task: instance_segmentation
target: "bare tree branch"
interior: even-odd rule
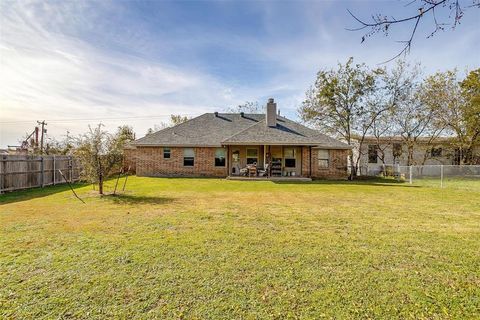
[[[396,41],[405,44],[400,52],[390,59],[381,63],[383,64],[389,62],[409,53],[412,46],[413,40],[419,25],[427,14],[432,14],[435,28],[426,38],[429,38],[439,31],[445,30],[444,26],[449,25],[446,23],[442,23],[437,20],[436,10],[448,10],[452,13],[449,17],[453,16],[452,30],[460,23],[466,9],[473,8],[480,8],[480,0],[465,0],[473,3],[465,6],[460,5],[461,0],[420,0],[420,6],[417,13],[397,20],[394,16],[389,18],[381,14],[372,15],[371,21],[362,20],[354,14],[348,8],[347,11],[360,26],[355,28],[346,28],[346,30],[353,31],[370,30],[361,37],[361,44],[369,37],[377,33],[382,32],[387,36],[391,26],[406,23],[413,21],[415,22],[413,26],[412,31],[408,40]],[[404,6],[410,6],[418,0],[412,0]]]

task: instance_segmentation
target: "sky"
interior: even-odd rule
[[[349,56],[374,68],[401,51],[401,44],[395,41],[407,39],[411,24],[395,27],[387,37],[380,34],[361,42],[362,33],[345,30],[359,25],[348,13],[347,8],[365,20],[377,12],[398,18],[416,12],[418,5],[408,0],[368,1],[100,1],[0,1],[0,148],[17,144],[20,139],[32,131],[38,120],[46,120],[47,135],[61,140],[68,133],[74,136],[101,122],[112,132],[121,124],[132,125],[139,138],[151,127],[167,121],[171,113],[194,116],[207,112],[221,111],[248,101],[257,101],[264,105],[269,97],[274,97],[282,114],[292,119],[298,119],[296,111],[320,69],[334,68],[338,62],[345,62]],[[431,17],[420,26],[407,61],[421,63],[426,74],[456,68],[463,71],[480,67],[480,9],[466,10],[460,25],[453,31],[447,26],[445,31],[427,39],[433,28]],[[437,18],[448,22],[448,15],[439,13]],[[390,67],[394,62],[382,66]]]

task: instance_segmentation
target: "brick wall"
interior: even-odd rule
[[[125,173],[130,167],[130,172],[136,173],[136,148],[125,148],[123,151],[123,166]]]
[[[301,175],[307,177],[309,177],[310,173],[310,148],[308,147],[302,147],[302,154],[301,159],[302,157],[302,162]]]
[[[228,171],[227,167],[215,167],[215,148],[208,148],[204,147],[194,148],[195,152],[195,163],[193,167],[187,167],[183,166],[183,148],[170,148],[171,152],[171,156],[168,160],[163,158],[163,147],[138,147],[134,151],[134,156],[129,156],[129,159],[134,158],[136,162],[136,172],[138,176],[197,176],[226,177]],[[302,147],[302,153],[301,157],[302,163],[301,171],[302,175],[308,177],[310,173],[310,163],[312,167],[311,174],[311,178],[328,179],[343,179],[347,178],[347,158],[349,150],[329,150],[329,168],[320,168],[318,162],[318,149],[311,149],[311,156],[312,158],[310,162],[310,147]]]
[[[184,148],[170,148],[171,154],[170,159],[163,159],[163,147],[137,147],[136,152],[136,160],[137,158],[136,170],[137,176],[202,176],[223,177],[227,176],[227,167],[215,167],[215,152],[216,148],[211,148],[203,147],[193,148],[195,153],[194,167],[187,167],[183,165]]]
[[[312,159],[311,163],[312,167],[312,178],[327,179],[345,179],[348,177],[347,166],[348,164],[347,159],[349,150],[329,150],[329,164],[328,168],[323,168],[319,166],[318,159],[318,149],[312,149],[312,153],[311,151]]]

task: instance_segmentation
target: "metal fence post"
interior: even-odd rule
[[[441,188],[443,188],[443,181],[444,171],[444,167],[442,164],[440,168],[441,180]]]
[[[412,184],[412,165],[410,165],[409,168],[409,183]]]
[[[45,167],[44,164],[44,158],[45,157],[41,156],[41,185],[42,189],[44,186],[44,182],[45,178],[44,173],[45,172],[44,167]]]

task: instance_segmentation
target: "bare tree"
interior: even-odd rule
[[[432,32],[428,34],[427,39],[433,36],[439,31],[443,31],[448,26],[455,29],[460,22],[464,15],[465,11],[471,8],[480,8],[480,0],[408,0],[407,6],[417,5],[417,11],[413,14],[398,18],[391,15],[387,15],[378,13],[372,15],[369,21],[361,19],[348,10],[349,14],[361,25],[356,28],[352,28],[346,29],[352,31],[366,31],[361,39],[362,44],[367,38],[376,34],[381,33],[387,36],[394,25],[400,25],[411,24],[411,30],[408,38],[398,42],[403,43],[403,47],[399,53],[387,61],[388,62],[397,58],[404,54],[409,53],[416,33],[420,24],[424,21],[427,16],[432,16],[432,20],[434,25]],[[448,20],[447,22],[439,20],[439,11],[446,15]]]
[[[399,140],[394,136],[400,132],[399,128],[395,119],[398,115],[396,111],[400,109],[400,105],[405,103],[409,99],[409,95],[415,88],[418,84],[416,82],[421,70],[419,64],[412,66],[403,60],[398,60],[395,67],[382,73],[379,82],[378,88],[375,92],[374,96],[375,98],[374,103],[381,107],[385,111],[375,118],[368,133],[374,138],[378,154],[378,158],[385,164],[386,154],[387,150],[391,148],[394,161],[401,155],[402,149],[395,148],[395,141]]]
[[[246,102],[242,104],[235,107],[227,107],[225,111],[229,113],[238,113],[242,112],[249,113],[263,113],[265,108],[264,106],[260,106],[258,102],[257,101],[253,102],[247,101]]]
[[[435,120],[438,115],[435,108],[432,108],[422,101],[422,80],[420,76],[421,72],[418,66],[410,70],[403,69],[402,73],[406,84],[401,92],[401,95],[394,110],[393,117],[397,131],[407,148],[407,165],[414,165],[414,151],[418,146],[421,140],[423,144],[431,145],[442,133],[443,128],[435,125]],[[427,137],[427,141],[423,140]]]

